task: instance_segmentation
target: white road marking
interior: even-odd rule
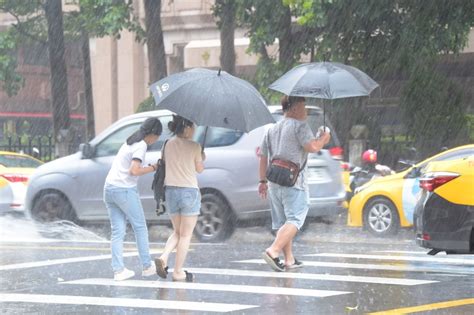
[[[40,267],[72,263],[100,260],[111,259],[111,254],[106,255],[88,256],[77,257],[73,258],[59,259],[40,261],[34,262],[20,263],[0,266],[0,271],[9,270],[22,269]],[[126,257],[138,256],[138,252],[131,252],[127,253],[124,253],[123,256]],[[149,254],[157,254],[162,252],[162,250],[152,250]]]
[[[434,268],[429,268],[421,266],[406,265],[396,264],[368,264],[346,263],[332,262],[310,261],[303,261],[304,266],[319,267],[337,268],[352,269],[375,270],[401,271],[404,272],[427,272],[438,273],[443,272],[455,274],[474,274],[474,268],[466,268],[450,266],[442,266]],[[264,264],[267,263],[262,259],[252,259],[248,260],[234,261],[237,263]]]
[[[212,312],[227,312],[238,311],[258,307],[257,305],[232,304],[216,303],[179,301],[143,299],[121,298],[82,296],[60,295],[25,294],[8,294],[0,294],[0,302],[16,302],[29,303],[52,304],[84,305],[105,306],[119,307],[142,308],[181,310]]]
[[[198,274],[207,274],[216,275],[257,277],[278,278],[303,279],[313,280],[332,281],[354,282],[361,283],[389,284],[396,285],[410,286],[424,284],[435,283],[440,281],[408,279],[400,278],[376,277],[370,277],[346,275],[339,275],[317,274],[307,273],[285,272],[273,272],[249,270],[233,269],[207,268],[188,268],[188,271]]]
[[[133,280],[119,281],[115,281],[111,279],[85,279],[63,282],[61,284],[97,285],[110,286],[121,286],[130,287],[153,288],[182,289],[199,290],[220,291],[259,294],[284,295],[318,297],[325,297],[352,293],[353,292],[341,291],[319,290],[265,286],[239,285],[207,283],[196,283],[157,281]]]
[[[320,257],[327,257],[350,258],[364,259],[385,260],[390,260],[411,261],[434,262],[455,264],[466,265],[474,265],[474,259],[468,258],[442,258],[430,257],[408,256],[386,255],[377,255],[355,254],[331,253],[320,253],[318,254],[309,254],[303,256]]]

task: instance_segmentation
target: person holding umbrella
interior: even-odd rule
[[[284,96],[281,103],[284,114],[284,119],[275,124],[267,131],[261,146],[259,169],[260,180],[258,190],[261,197],[270,199],[272,220],[272,228],[278,231],[272,244],[262,254],[265,261],[276,271],[301,267],[302,263],[294,257],[291,243],[304,222],[308,211],[308,186],[306,182],[306,164],[308,153],[318,152],[331,139],[326,127],[319,137],[315,138],[310,127],[306,121],[307,113],[305,106],[305,98],[294,96]],[[297,165],[299,170],[292,185],[280,184],[273,182],[267,182],[268,170],[273,163]],[[279,255],[282,251],[284,255],[284,263],[280,261]]]
[[[137,189],[138,177],[156,171],[157,165],[142,166],[148,146],[156,142],[162,132],[162,123],[156,118],[148,118],[142,124],[139,129],[131,135],[121,147],[114,159],[104,185],[104,202],[108,211],[111,225],[111,236],[112,268],[114,272],[114,280],[118,281],[125,280],[134,276],[134,272],[124,267],[123,258],[123,241],[126,231],[127,220],[131,225],[134,231],[140,260],[143,266],[142,276],[151,276],[156,274],[156,269],[149,252],[148,232],[144,212]]]
[[[201,148],[201,145],[191,140],[195,131],[195,126],[193,122],[178,115],[174,115],[172,120],[169,124],[169,129],[176,135],[166,143],[162,153],[164,157],[166,170],[165,181],[165,197],[168,211],[171,218],[173,228],[173,232],[166,242],[165,248],[160,258],[155,259],[155,263],[157,267],[157,274],[162,278],[167,278],[168,270],[167,264],[170,253],[176,248],[176,258],[172,277],[173,281],[193,281],[194,277],[192,273],[183,270],[183,266],[189,247],[193,231],[200,213],[201,203],[201,196],[198,186],[197,173],[201,173],[204,169],[203,161],[205,160],[205,155]]]

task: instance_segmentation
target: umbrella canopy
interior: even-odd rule
[[[270,85],[269,88],[283,93],[290,96],[297,96],[318,98],[325,99],[334,99],[364,96],[369,95],[379,85],[365,73],[354,67],[339,63],[329,62],[318,62],[316,63],[308,63],[297,66],[286,73],[281,77]]]
[[[224,71],[218,71],[199,68],[195,68],[187,71],[171,75],[155,83],[150,86],[157,108],[167,109],[202,126],[208,126],[228,128],[248,132],[262,125],[275,122],[262,96],[251,84]]]

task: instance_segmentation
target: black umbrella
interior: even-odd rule
[[[283,93],[290,96],[298,96],[325,99],[334,99],[364,96],[368,96],[373,90],[379,86],[377,83],[366,74],[357,68],[339,63],[331,62],[318,62],[314,63],[308,63],[297,66],[286,73],[270,85],[269,88]]]
[[[275,122],[262,96],[250,83],[220,70],[217,71],[199,68],[195,68],[187,71],[171,75],[151,85],[150,89],[153,95],[157,108],[168,109],[192,121],[198,125],[228,128],[248,132],[262,125]]]

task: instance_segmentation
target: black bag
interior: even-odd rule
[[[274,183],[278,184],[282,186],[291,187],[295,185],[297,179],[300,172],[299,165],[287,160],[273,159],[267,169],[266,174],[266,178],[270,181]]]
[[[152,187],[151,187],[154,192],[154,198],[156,202],[156,213],[158,216],[166,212],[166,208],[164,204],[165,198],[165,188],[164,183],[166,172],[164,151],[166,144],[168,140],[166,140],[162,147],[161,152],[162,158],[158,159],[157,164],[157,170],[155,171],[154,178],[152,183]]]
[[[266,173],[266,179],[281,186],[290,187],[294,186],[300,173],[304,168],[307,162],[307,158],[300,169],[299,164],[297,164],[288,160],[278,159],[276,158],[271,160],[270,164],[267,168]],[[267,134],[267,141],[270,157],[272,156],[271,145],[268,132]]]

